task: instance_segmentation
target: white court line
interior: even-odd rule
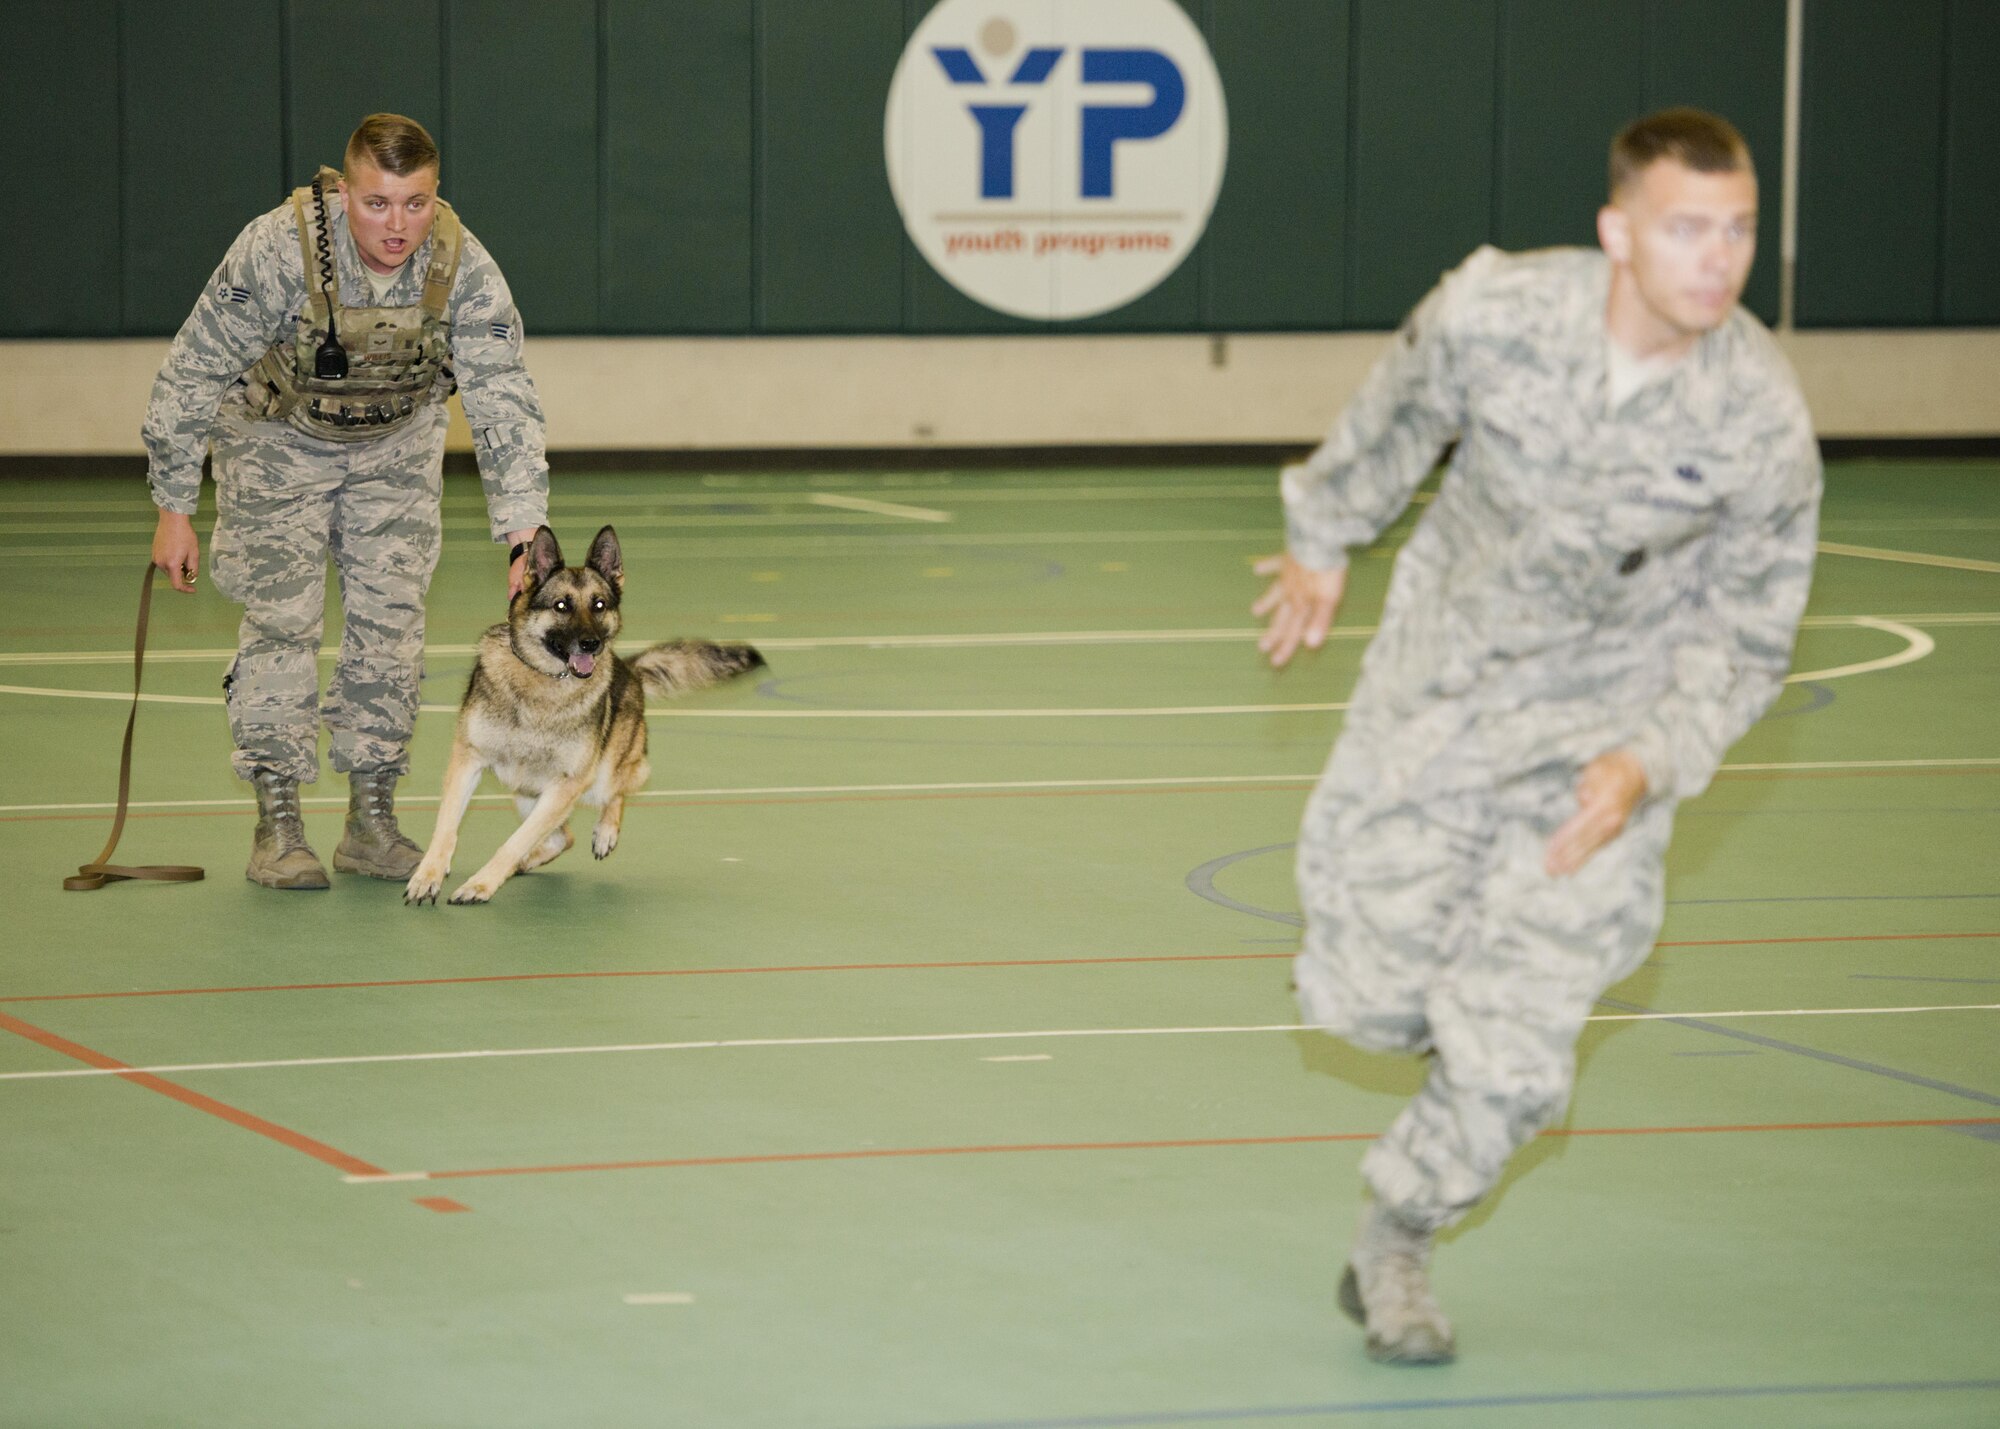
[[[878,793],[904,793],[1088,789],[1169,786],[1250,785],[1269,783],[1312,783],[1319,775],[1311,774],[1235,775],[1091,779],[937,782],[646,790],[627,797],[627,802],[656,803],[675,798]],[[130,801],[130,809],[156,809],[212,807],[253,808],[254,799]],[[30,812],[62,812],[107,810],[116,807],[111,801],[87,803],[0,805],[0,814]],[[493,794],[476,796],[474,806],[512,808],[511,796]],[[306,806],[346,807],[348,799],[338,796],[301,798]],[[440,796],[414,794],[399,797],[398,803],[414,806],[437,804]]]
[[[1312,785],[1321,776],[1317,770],[1290,774],[1173,776],[1151,778],[928,782],[793,786],[749,786],[645,790],[628,797],[628,803],[663,804],[676,799],[1068,790],[1209,786]],[[2000,758],[1968,758],[1728,763],[1719,766],[1719,773],[1927,768],[1931,769],[2000,767]],[[251,809],[255,801],[240,799],[129,801],[131,810],[156,810],[214,808]],[[0,815],[105,811],[115,808],[113,801],[0,805]],[[478,795],[473,802],[475,808],[504,809],[513,807],[508,795]],[[299,802],[308,807],[346,807],[348,800],[342,796],[306,797]],[[414,794],[399,797],[398,803],[414,807],[437,805],[439,796]]]
[[[1341,711],[1348,708],[1346,701],[1321,703],[1207,706],[1020,709],[671,709],[648,709],[647,718],[836,719],[1111,718],[1273,714]],[[135,697],[129,692],[72,690],[0,684],[0,694],[130,703]],[[222,697],[141,694],[136,697],[141,703],[222,706]],[[457,714],[459,706],[427,703],[417,707],[423,713]]]
[[[1349,709],[1347,701],[1316,703],[1227,705],[1207,706],[1013,709],[784,709],[647,710],[647,717],[786,719],[884,719],[1169,717],[1334,712]],[[421,706],[456,713],[457,706]]]
[[[1331,1030],[1319,1024],[1289,1024],[1156,1028],[1047,1029],[1024,1031],[737,1039],[469,1050],[160,1065],[117,1068],[91,1067],[0,1073],[0,1081],[46,1080],[139,1074],[158,1075],[198,1072],[262,1070],[625,1053],[929,1044],[1054,1039],[1252,1034]],[[1595,1014],[1587,1022],[1657,1021],[1906,1014],[2000,1010],[2000,1003],[1854,1008],[1742,1010]]]
[[[861,635],[785,637],[759,637],[756,642],[762,650],[808,650],[838,648],[931,649],[1036,646],[1227,642],[1255,640],[1261,633],[1258,628],[1206,629],[1014,632],[933,635]],[[122,650],[0,653],[0,666],[59,664],[125,664],[131,661],[130,649]],[[223,662],[234,657],[235,647],[148,651],[147,663]],[[430,644],[424,648],[427,658],[462,657],[474,653],[475,644]],[[1331,639],[1366,639],[1376,634],[1377,626],[1340,627],[1328,632]],[[621,649],[640,649],[653,641],[626,636],[619,641]],[[318,654],[323,663],[336,659],[338,651],[329,647]]]
[[[1279,492],[1275,477],[1268,480],[1230,484],[1105,487],[1016,487],[956,486],[948,482],[862,488],[884,495],[919,496],[926,499],[984,503],[1030,503],[1038,501],[1177,500],[1259,497],[1278,504]],[[787,488],[716,486],[697,491],[601,494],[565,500],[568,510],[582,525],[596,519],[599,513],[662,507],[709,507],[727,503],[812,504],[821,496],[850,494]],[[0,501],[0,516],[67,516],[94,510],[128,515],[146,506],[143,500],[121,499],[80,499],[68,502]],[[474,513],[483,517],[487,509],[482,495],[453,493],[444,496],[441,509],[450,514]]]
[[[760,637],[757,645],[764,650],[809,650],[843,648],[920,649],[1167,643],[1221,643],[1256,640],[1262,633],[1260,627],[1131,630],[1042,631],[928,635],[914,634]],[[1808,616],[1800,622],[1803,629],[1843,628],[1882,622],[1920,627],[1932,625],[1973,626],[2000,625],[2000,612],[1913,613],[1895,616],[1841,615]],[[126,664],[132,659],[129,649],[85,651],[0,652],[0,666],[60,664]],[[236,652],[233,646],[190,649],[148,650],[147,663],[227,662]],[[465,643],[431,643],[424,650],[429,658],[453,658],[471,655],[476,647]],[[1372,638],[1380,627],[1373,625],[1343,625],[1330,629],[1328,639],[1349,640]],[[623,648],[642,648],[652,640],[627,636],[619,642]],[[335,661],[338,651],[329,647],[318,654],[322,663]]]
[[[2000,574],[2000,562],[1941,556],[1926,553],[1868,547],[1826,542],[1820,542],[1817,549],[1822,553],[1882,561],[1978,572]]]
[[[954,519],[950,513],[930,508],[912,506],[849,495],[821,492],[811,494],[808,499],[811,504],[838,509],[926,522],[948,522]]]
[[[1860,616],[1849,619],[1849,624],[1875,629],[1898,636],[1907,642],[1905,649],[1892,655],[1873,660],[1819,670],[1793,673],[1786,677],[1785,683],[1823,681],[1897,667],[1926,657],[1935,651],[1935,641],[1922,631],[1896,621],[1877,617]]]
[[[1269,529],[1154,529],[1105,532],[1052,531],[1009,533],[940,532],[839,535],[766,536],[638,534],[620,542],[627,554],[675,556],[678,560],[733,560],[794,556],[861,557],[890,552],[922,551],[937,546],[1008,548],[1097,544],[1130,545],[1174,543],[1244,543],[1271,550],[1281,544],[1283,534]],[[146,547],[136,539],[126,544],[34,545],[36,557],[98,557],[121,560],[145,554]],[[738,525],[807,524],[811,518],[741,518]],[[487,544],[467,537],[447,537],[447,546],[457,549]],[[827,516],[815,524],[861,526],[872,524]],[[1394,551],[1380,549],[1368,552],[1366,559],[1387,559]]]
[[[686,1305],[695,1303],[696,1297],[690,1292],[646,1292],[625,1294],[622,1298],[624,1304],[635,1306],[666,1305]]]
[[[648,709],[648,718],[717,719],[920,719],[1189,717],[1227,715],[1337,712],[1349,708],[1348,702],[1158,707],[1018,709],[806,709],[790,708]],[[1786,683],[1827,680],[1896,667],[1925,657],[1934,652],[1936,643],[1921,631],[1893,620],[1871,616],[1835,617],[1842,624],[1870,628],[1897,635],[1907,642],[1904,651],[1870,661],[1789,675]],[[134,696],[116,691],[88,691],[0,684],[0,694],[127,702]],[[222,706],[222,697],[139,694],[142,703]],[[419,712],[456,714],[458,706],[428,703],[419,705]],[[50,662],[53,656],[0,658],[0,663]],[[1230,632],[1193,632],[1203,639],[1233,639]],[[1087,632],[1082,634],[1099,640],[1132,632]],[[431,647],[429,653],[441,655],[471,647]],[[1057,632],[1031,638],[1058,644]],[[1020,636],[986,638],[1011,643],[1025,643]],[[1365,632],[1359,626],[1344,633],[1346,638],[1358,638]],[[768,648],[780,649],[780,641],[765,642]],[[950,637],[962,641],[976,641],[981,637]]]

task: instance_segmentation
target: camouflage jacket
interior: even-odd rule
[[[162,509],[188,514],[196,510],[202,464],[219,408],[235,382],[278,341],[289,340],[307,296],[295,213],[289,200],[249,223],[236,239],[177,335],[154,385],[143,429],[153,501]],[[547,474],[542,407],[522,358],[523,327],[506,281],[488,252],[467,230],[448,308],[452,367],[470,425],[494,538],[547,520]],[[378,306],[337,194],[328,195],[341,306],[357,308]],[[432,248],[429,239],[402,265],[381,306],[419,305]],[[341,447],[272,423],[273,432],[308,453],[340,454]]]
[[[1290,553],[1304,565],[1329,570],[1378,536],[1406,506],[1447,443],[1458,442],[1440,490],[1396,561],[1380,632],[1371,643],[1330,777],[1418,792],[1479,787],[1546,768],[1575,768],[1614,748],[1634,751],[1655,796],[1681,800],[1705,789],[1726,750],[1775,700],[1787,670],[1813,567],[1822,472],[1806,406],[1790,368],[1768,331],[1740,307],[1662,378],[1607,412],[1605,307],[1610,265],[1596,250],[1569,249],[1510,255],[1482,247],[1420,303],[1323,444],[1282,479]]]

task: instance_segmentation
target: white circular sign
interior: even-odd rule
[[[909,236],[931,266],[953,286],[984,305],[1025,319],[1052,320],[1083,318],[1118,308],[1152,289],[1182,263],[1203,232],[1221,183],[1227,156],[1226,111],[1219,77],[1201,33],[1174,0],[942,0],[915,29],[891,83],[885,121],[885,152],[890,185]]]

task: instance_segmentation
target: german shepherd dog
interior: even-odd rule
[[[451,866],[460,822],[486,769],[513,793],[523,822],[487,863],[450,895],[452,904],[486,903],[511,875],[543,866],[574,845],[566,821],[579,802],[601,808],[591,839],[593,855],[604,859],[618,843],[625,798],[648,780],[646,697],[671,697],[744,674],[766,663],[753,647],[684,640],[653,645],[628,661],[610,651],[621,625],[622,557],[615,531],[608,524],[595,536],[583,567],[566,567],[556,536],[540,526],[530,546],[523,587],[510,601],[507,620],[484,631],[460,710],[437,819],[425,856],[406,886],[406,904],[434,903]]]

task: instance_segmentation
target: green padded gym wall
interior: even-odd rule
[[[753,328],[755,311],[754,18],[751,0],[607,0],[603,52],[602,255],[600,329],[607,332],[741,333]]]
[[[533,330],[586,331],[599,325],[599,248],[598,17],[593,7],[533,0],[449,0],[445,8],[445,188],[467,223],[499,258],[510,285],[535,298],[522,309]]]
[[[1801,100],[1808,118],[1801,151],[1797,317],[1803,324],[1913,326],[1935,321],[1939,285],[1942,125],[1946,0],[1816,0],[1806,8],[1805,52],[1810,64]]]
[[[235,233],[339,152],[355,119],[376,108],[407,112],[434,129],[445,155],[443,190],[502,263],[533,333],[642,334],[1260,331],[1387,327],[1472,247],[1591,243],[1608,136],[1626,118],[1670,103],[1694,103],[1729,115],[1751,140],[1765,183],[1761,254],[1745,301],[1766,320],[1776,319],[1786,0],[1178,0],[1210,41],[1230,109],[1228,170],[1205,238],[1181,269],[1132,305],[1078,324],[1034,324],[987,311],[940,280],[904,237],[883,169],[883,103],[903,45],[935,0],[399,0],[14,0],[0,20],[0,102],[19,142],[0,161],[7,213],[0,246],[0,337],[158,335],[174,332]],[[1810,0],[1807,12],[1797,321],[1807,325],[2000,323],[2000,267],[1990,259],[2000,197],[2000,5],[1991,0]],[[51,195],[61,196],[61,242],[48,242]],[[371,37],[366,66],[348,58],[358,36]]]
[[[122,331],[118,7],[114,0],[23,0],[9,11],[0,48],[0,119],[12,141],[0,148],[0,192],[9,208],[0,227],[0,335],[49,334],[82,337],[114,335]],[[63,75],[60,95],[45,93],[49,75]]]
[[[274,6],[244,7],[229,0],[182,0],[174,5],[123,5],[117,45],[120,68],[121,329],[130,333],[176,332],[230,244],[250,219],[274,204],[284,186],[282,75],[279,14]]]

